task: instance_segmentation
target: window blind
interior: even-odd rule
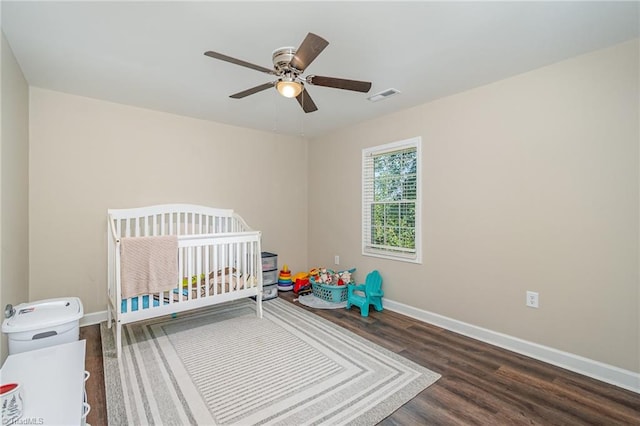
[[[414,261],[419,261],[419,218],[420,202],[418,189],[420,160],[419,155],[420,138],[414,138],[409,140],[363,150],[362,165],[362,246],[363,254]]]

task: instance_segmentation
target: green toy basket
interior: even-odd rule
[[[339,303],[347,300],[347,293],[348,295],[347,285],[342,285],[338,286],[316,283],[314,277],[311,277],[310,280],[312,287],[313,295],[321,299],[334,303]]]

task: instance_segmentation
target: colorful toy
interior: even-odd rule
[[[296,294],[301,294],[301,292],[308,288],[311,288],[309,281],[309,273],[305,272],[299,272],[293,276],[292,280],[293,286],[293,292]]]
[[[321,284],[330,285],[346,285],[354,282],[352,274],[357,270],[354,268],[337,272],[330,269],[324,268],[319,268],[311,271],[317,271],[316,275],[311,272],[310,277],[312,277],[314,282]]]
[[[310,282],[313,294],[317,297],[324,300],[335,303],[341,302],[347,300],[347,285],[354,282],[353,275],[357,268],[340,271],[336,271],[326,268],[315,268],[310,271]]]
[[[309,283],[310,284],[305,287],[301,288],[300,289],[297,294],[299,295],[297,296],[304,296],[302,295],[312,294],[313,291],[312,288],[311,284]]]
[[[311,290],[311,285],[309,281],[309,278],[300,278],[295,281],[295,282],[293,286],[293,292],[296,294],[302,294],[307,290]]]
[[[286,264],[285,264],[279,274],[278,281],[278,291],[291,291],[293,288],[293,282],[291,278],[291,273]]]
[[[352,282],[352,278],[351,274],[352,274],[350,270],[347,270],[339,272],[336,275],[338,279],[337,282],[338,285],[346,285]]]
[[[287,286],[292,284],[291,273],[286,264],[285,264],[279,274],[278,283]]]
[[[317,282],[332,285],[334,282],[334,273],[335,272],[330,269],[322,268],[319,271],[319,279],[315,281]]]
[[[319,278],[319,273],[320,269],[318,268],[314,268],[309,271],[309,278],[312,278],[317,281]]]
[[[286,292],[287,291],[291,291],[293,288],[293,284],[287,284],[289,285],[277,283],[279,284],[277,284],[278,291]]]
[[[199,280],[202,281],[204,280],[205,276],[205,274],[200,274],[199,279],[198,281],[198,276],[192,276],[191,282],[192,286],[197,286]],[[189,287],[188,278],[184,277],[182,281],[182,284],[184,288]]]
[[[309,273],[305,272],[300,272],[293,275],[292,280],[292,281],[295,286],[296,281],[300,279],[309,279]]]

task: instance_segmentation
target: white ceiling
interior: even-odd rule
[[[639,36],[639,2],[265,2],[65,2],[1,1],[2,28],[29,84],[33,86],[245,127],[312,136],[466,90]],[[281,46],[298,46],[308,32],[314,32],[331,42],[304,73],[370,81],[374,84],[368,94],[307,85],[319,110],[305,115],[295,100],[283,98],[270,89],[237,101],[228,95],[273,80],[272,76],[204,56],[204,51],[211,50],[271,68],[271,52]],[[366,96],[390,88],[398,89],[403,93],[377,103],[369,102]]]

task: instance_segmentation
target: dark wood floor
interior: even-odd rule
[[[384,420],[381,425],[475,425],[640,425],[640,395],[448,331],[412,319],[390,311],[372,312],[368,318],[361,318],[357,307],[350,310],[309,310],[386,348],[441,374],[442,378]],[[79,338],[87,340],[86,368],[92,373],[87,385],[89,402],[92,408],[87,420],[93,426],[106,425],[106,408],[99,325],[82,327]],[[292,293],[280,293],[281,298],[290,301],[296,296]]]

